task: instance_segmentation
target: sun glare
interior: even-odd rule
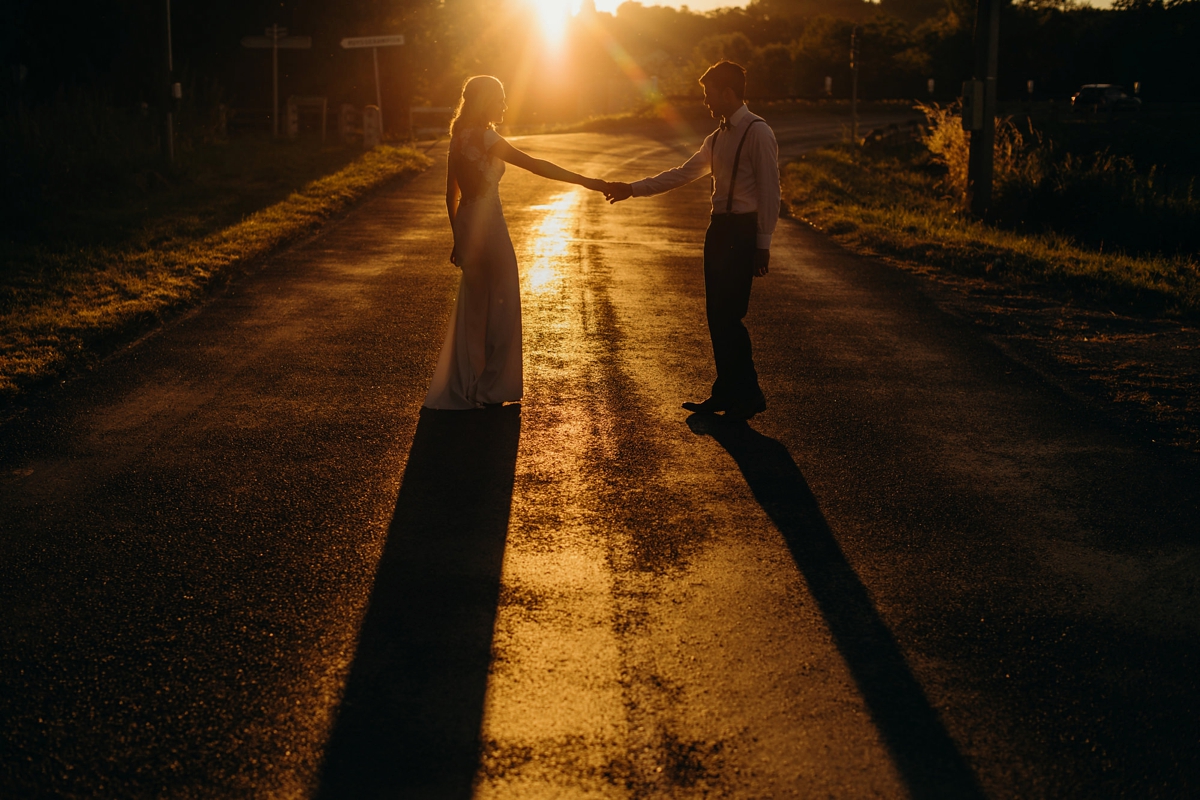
[[[562,43],[570,16],[578,12],[579,8],[579,0],[530,0],[536,10],[544,36],[550,45],[558,45]]]

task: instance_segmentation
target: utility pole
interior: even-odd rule
[[[372,48],[376,94],[376,105],[380,113],[382,119],[382,110],[381,89],[378,59],[378,48]]]
[[[173,125],[174,84],[173,79],[173,57],[171,23],[171,0],[165,0],[166,40],[166,73],[165,132],[165,148],[168,164],[173,164],[174,158]]]
[[[856,148],[858,143],[857,85],[858,81],[858,26],[853,26],[850,53],[850,64],[852,75],[851,109],[852,113],[852,143]]]
[[[978,0],[976,25],[974,35],[974,66],[973,97],[969,98],[964,85],[964,127],[971,131],[968,167],[967,191],[972,213],[981,217],[985,216],[991,206],[992,196],[995,136],[996,92],[1000,0]],[[968,105],[974,112],[974,124],[969,125],[966,116]]]

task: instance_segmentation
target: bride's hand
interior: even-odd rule
[[[453,265],[461,267],[458,262],[457,246],[455,245],[452,249],[449,260]]]
[[[608,184],[602,180],[593,178],[585,178],[584,187],[590,190],[600,192],[606,192]]]

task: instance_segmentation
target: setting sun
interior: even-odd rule
[[[553,45],[559,45],[562,41],[566,30],[568,18],[579,11],[579,0],[530,0],[536,10],[543,33],[548,42]]]

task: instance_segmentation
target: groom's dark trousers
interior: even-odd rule
[[[718,376],[711,391],[714,399],[729,403],[753,401],[762,396],[753,362],[750,337],[742,321],[747,312],[754,276],[757,236],[757,212],[739,214],[727,213],[713,214],[706,235],[704,249],[704,268],[707,318]]]

